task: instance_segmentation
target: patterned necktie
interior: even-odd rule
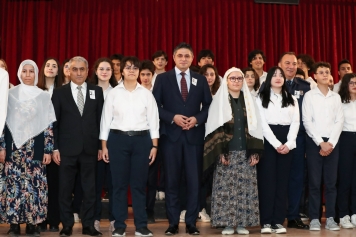
[[[289,89],[292,85],[293,81],[291,80],[287,80],[286,83],[286,84]]]
[[[185,77],[184,78],[185,73],[183,72],[181,72],[182,77],[181,80],[181,92],[183,100],[186,101],[186,100],[188,93],[187,83]]]
[[[81,115],[83,114],[84,104],[84,98],[83,94],[81,90],[82,86],[78,86],[77,89],[78,89],[77,100],[77,104],[79,111]]]

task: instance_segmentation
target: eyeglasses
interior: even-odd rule
[[[129,67],[131,66],[127,66],[125,67],[124,68],[124,69],[130,71],[131,70],[135,71],[139,69],[139,68],[135,66]]]
[[[320,74],[321,75],[325,74],[326,75],[330,75],[330,72],[329,71],[321,72],[323,71],[316,73],[314,74]]]
[[[356,86],[356,82],[352,81],[351,80],[348,84],[351,86]]]
[[[231,82],[242,82],[243,81],[243,77],[232,77],[228,78]]]

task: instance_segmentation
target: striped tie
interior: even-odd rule
[[[188,97],[188,92],[187,83],[185,77],[184,78],[185,73],[183,72],[181,72],[182,77],[181,80],[181,92],[183,100],[186,101],[187,95]]]
[[[77,100],[77,104],[79,111],[81,115],[83,114],[84,104],[84,98],[83,94],[81,90],[82,86],[78,86],[77,89],[78,89]]]

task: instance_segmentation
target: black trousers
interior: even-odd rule
[[[260,222],[262,226],[266,224],[283,224],[287,211],[288,184],[290,169],[294,151],[293,149],[287,154],[279,154],[273,146],[264,138],[264,154],[257,166],[257,172],[259,196],[260,214]],[[289,126],[275,125],[270,125],[270,127],[277,139],[283,144],[287,141],[287,135],[289,131]]]
[[[147,214],[149,214],[153,215],[154,213],[154,209],[156,198],[156,192],[158,187],[157,182],[158,184],[158,170],[161,157],[161,152],[159,151],[158,150],[156,159],[154,163],[149,167],[147,185],[146,204],[146,208]],[[159,143],[161,147],[161,138]]]
[[[315,142],[307,135],[306,142],[306,149],[308,169],[309,185],[309,215],[310,219],[319,219],[320,213],[319,213],[321,202],[321,186],[322,178],[324,181],[325,188],[326,210],[326,218],[335,217],[335,208],[337,192],[336,186],[339,154],[339,143],[336,145],[330,155],[324,157],[319,154],[321,148],[315,144]],[[329,139],[323,138],[325,142]]]
[[[48,166],[47,164],[47,171],[48,193],[48,207],[47,220],[47,224],[54,226],[58,226],[60,224],[60,220],[59,199],[59,167],[56,163],[52,161]]]
[[[165,142],[163,146],[163,152],[165,172],[165,186],[166,210],[170,226],[171,225],[178,225],[181,208],[179,198],[180,188],[180,184],[182,177],[182,169],[185,168],[185,174],[187,190],[187,198],[185,222],[188,225],[195,225],[198,215],[200,207],[199,198],[200,200],[200,186],[202,169],[203,145],[193,145],[188,142],[185,133],[183,132],[177,141],[173,142],[168,139]]]
[[[346,215],[350,215],[356,214],[356,132],[346,132],[342,131],[339,141],[339,173],[338,200],[338,204],[340,219]]]
[[[95,180],[97,160],[97,156],[92,156],[85,154],[83,151],[80,155],[76,156],[61,156],[61,162],[59,168],[59,179],[60,177],[59,186],[59,195],[60,215],[63,226],[68,227],[72,227],[74,224],[74,220],[72,208],[72,194],[75,183],[76,175],[79,171],[81,178],[81,183],[83,191],[83,197],[81,218],[83,227],[93,226],[94,220],[95,196]]]
[[[99,221],[101,220],[102,206],[102,202],[101,195],[105,182],[107,187],[109,196],[109,221],[113,221],[114,219],[113,215],[112,214],[112,180],[110,167],[110,163],[107,163],[102,160],[98,162],[97,166],[96,185],[96,200],[95,211],[94,220],[98,220]]]
[[[81,182],[81,178],[80,171],[78,171],[76,175],[75,186],[74,184],[73,195],[74,195],[72,205],[72,209],[73,213],[76,213],[80,215],[81,211],[82,202],[83,198],[83,192]]]
[[[110,166],[112,177],[113,190],[112,201],[112,213],[115,220],[115,228],[126,228],[125,219],[126,221],[128,215],[127,196],[128,186],[130,186],[132,197],[132,205],[134,213],[134,223],[137,228],[147,227],[146,200],[146,188],[148,176],[149,164],[149,156],[152,146],[152,140],[149,134],[142,136],[129,136],[110,132],[107,143],[109,152]]]

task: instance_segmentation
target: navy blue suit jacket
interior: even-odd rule
[[[157,76],[153,90],[153,94],[156,100],[159,112],[160,124],[160,134],[165,135],[173,142],[177,141],[182,133],[186,134],[188,142],[194,145],[204,145],[205,125],[208,115],[208,111],[212,98],[210,90],[207,81],[205,77],[190,70],[190,89],[186,101],[183,100],[177,81],[174,68],[170,71],[160,74]],[[172,122],[175,115],[179,114],[189,117],[195,116],[198,125],[188,130],[184,130],[179,126]],[[198,79],[196,85],[192,84],[192,78]]]

